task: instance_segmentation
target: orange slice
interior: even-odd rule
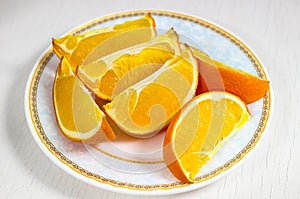
[[[178,37],[175,31],[172,29],[166,33],[149,41],[111,54],[89,64],[78,66],[77,75],[94,94],[98,97],[105,100],[112,100],[114,96],[115,96],[130,86],[142,80],[163,66],[166,61],[174,57],[174,55],[180,51]]]
[[[84,84],[75,76],[70,65],[66,59],[62,58],[60,65],[57,70],[54,84],[53,93],[53,99],[56,117],[59,127],[64,135],[69,138],[75,141],[81,141],[87,143],[96,143],[100,141],[109,139],[110,140],[116,137],[114,133],[109,125],[103,112],[99,108],[95,102],[87,88],[85,88]]]
[[[246,105],[241,99],[234,95],[226,92],[215,91],[202,94],[196,97],[192,100],[174,117],[167,130],[165,138],[163,151],[164,159],[170,171],[179,179],[185,182],[194,182],[195,177],[205,163],[211,159],[225,141],[227,140],[245,124],[250,117]]]
[[[199,82],[198,87],[196,93],[197,95],[205,92],[212,91],[225,91],[233,94],[239,97],[247,104],[253,103],[263,97],[266,93],[269,88],[269,82],[253,75],[245,72],[241,70],[235,69],[215,60],[213,60],[207,55],[199,50],[193,49],[193,53],[198,60],[199,70]]]
[[[100,44],[104,41],[108,39],[121,33],[124,33],[124,35],[120,37],[116,37],[116,39],[110,42],[108,42],[109,44],[113,43],[116,45],[103,45],[107,47],[101,50],[101,54],[96,56],[103,56],[113,52],[114,51],[147,41],[156,35],[155,26],[155,22],[151,15],[152,14],[147,14],[140,18],[112,26],[107,27],[97,30],[92,30],[87,32],[83,34],[75,35],[70,34],[58,39],[53,38],[52,43],[54,51],[59,58],[65,57],[71,65],[74,72],[78,65],[82,64],[88,55]],[[90,60],[95,56],[91,55]]]
[[[143,80],[126,89],[114,98],[111,103],[105,104],[104,109],[107,114],[122,130],[130,135],[143,138],[153,136],[169,123],[171,119],[180,109],[183,105],[193,97],[196,89],[198,78],[197,63],[188,47],[185,47],[182,52],[166,62],[161,68]]]

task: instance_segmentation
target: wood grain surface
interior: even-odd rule
[[[300,199],[300,107],[300,63],[300,0],[257,0],[247,1],[229,0],[225,1],[211,0],[194,0],[184,1],[166,0],[162,1],[154,0],[130,0],[90,1],[68,0],[64,1],[14,0],[0,0],[0,136],[0,198],[112,198],[116,199],[143,198],[182,198],[251,199],[269,198],[276,199]],[[123,195],[102,190],[86,184],[64,172],[50,161],[38,147],[33,139],[25,121],[23,101],[25,85],[29,73],[38,57],[49,44],[51,37],[57,37],[74,27],[96,17],[102,16],[115,12],[133,9],[159,9],[177,11],[208,19],[224,27],[233,32],[245,41],[258,55],[268,71],[271,78],[275,98],[273,115],[270,127],[261,143],[253,154],[242,165],[225,177],[214,183],[201,189],[186,193],[162,197],[147,197]]]

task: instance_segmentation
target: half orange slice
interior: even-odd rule
[[[226,140],[227,140],[243,126],[250,117],[245,103],[239,98],[229,93],[216,91],[202,94],[196,97],[192,100],[174,117],[167,130],[164,142],[163,154],[165,162],[172,173],[179,179],[185,182],[194,182],[195,177],[205,163],[210,160]]]

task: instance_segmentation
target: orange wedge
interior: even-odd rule
[[[109,42],[109,44],[114,43],[114,45],[103,45],[107,47],[101,50],[101,54],[96,56],[100,57],[126,47],[150,40],[156,35],[155,26],[155,21],[149,13],[140,18],[112,26],[107,27],[97,30],[92,30],[87,32],[83,34],[75,35],[70,34],[58,39],[53,38],[52,43],[54,51],[59,58],[65,57],[71,65],[74,72],[78,65],[82,64],[88,55],[100,44],[106,40],[110,38],[119,34],[124,33],[124,35],[120,37],[116,37],[116,39]],[[93,55],[88,59],[92,59]]]
[[[198,78],[197,63],[188,47],[185,47],[182,52],[166,62],[161,68],[143,80],[135,84],[119,94],[109,103],[104,106],[104,109],[107,114],[122,130],[130,135],[143,138],[153,136],[169,123],[172,117],[180,110],[183,105],[193,97],[196,89]]]
[[[103,140],[110,140],[116,137],[114,133],[109,125],[103,112],[99,108],[95,102],[87,88],[85,88],[84,84],[75,76],[70,65],[66,59],[62,58],[60,65],[57,70],[54,84],[53,93],[53,99],[56,117],[59,127],[64,135],[69,138],[75,141],[80,141],[93,144],[99,142]]]
[[[253,103],[263,97],[266,93],[269,88],[269,82],[253,75],[245,72],[241,70],[235,69],[215,60],[213,60],[207,55],[199,50],[193,49],[193,53],[198,60],[199,70],[199,82],[198,87],[196,93],[197,95],[205,92],[212,91],[225,91],[233,94],[239,97],[247,104]]]
[[[211,159],[225,141],[227,140],[245,124],[250,117],[246,105],[241,99],[234,95],[226,92],[215,91],[202,94],[196,97],[192,100],[174,117],[167,130],[165,138],[163,151],[164,159],[170,171],[180,180],[187,182],[194,182],[195,177],[205,163]]]
[[[180,51],[177,33],[172,29],[166,33],[158,37],[153,38],[152,40],[111,54],[89,64],[78,66],[77,75],[94,94],[98,97],[105,100],[112,100],[114,96],[115,96],[130,86],[142,80],[163,66],[166,61],[174,57],[174,55]]]

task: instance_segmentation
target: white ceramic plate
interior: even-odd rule
[[[169,172],[162,160],[162,143],[165,134],[161,133],[150,139],[136,139],[124,136],[113,142],[103,143],[92,146],[74,142],[67,139],[60,133],[55,118],[52,100],[52,90],[55,72],[59,62],[50,45],[47,50],[43,53],[33,68],[27,83],[25,97],[25,111],[28,124],[33,136],[40,147],[51,160],[66,172],[90,184],[107,190],[124,193],[147,195],[163,195],[184,192],[202,187],[220,178],[232,170],[253,151],[264,132],[270,119],[272,97],[270,91],[260,100],[248,106],[252,116],[251,120],[226,143],[220,149],[213,159],[206,164],[198,175],[196,184],[186,184],[179,181]],[[265,79],[269,79],[266,71],[261,62],[250,48],[243,42],[227,30],[207,21],[183,14],[173,12],[157,10],[132,11],[114,14],[96,19],[78,27],[71,31],[74,35],[88,30],[103,27],[139,17],[148,12],[155,18],[157,29],[166,30],[173,26],[180,36],[180,40],[202,49],[213,58],[234,67],[238,68]]]

